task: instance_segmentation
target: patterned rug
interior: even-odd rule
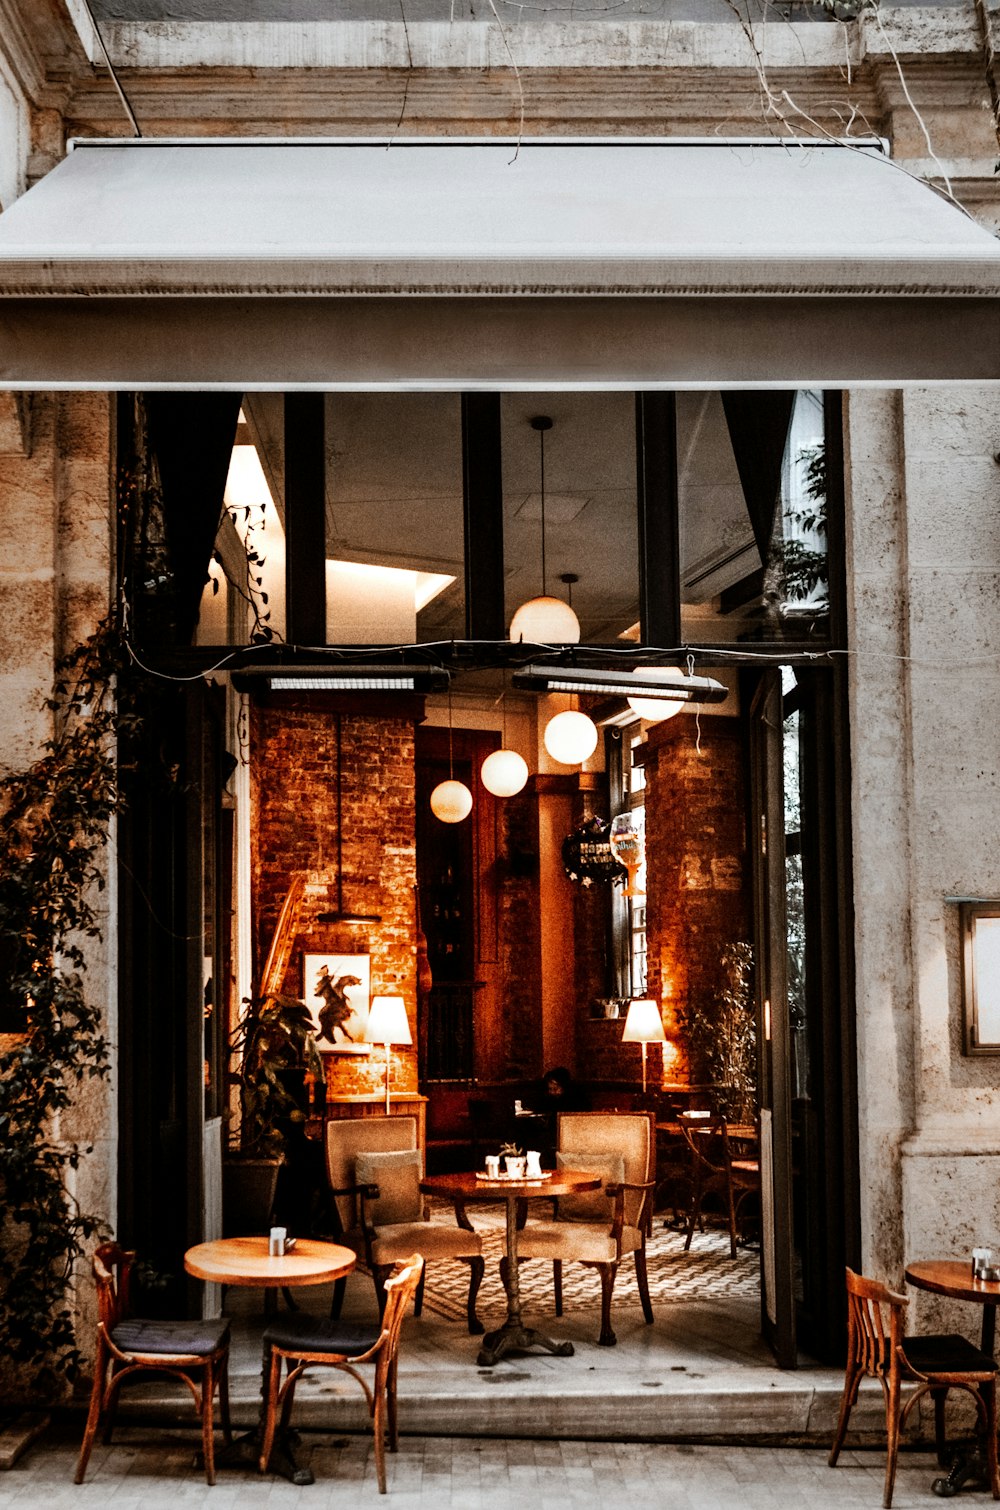
[[[739,1246],[736,1259],[730,1257],[728,1232],[708,1229],[694,1235],[689,1253],[683,1252],[684,1234],[664,1227],[662,1217],[656,1217],[647,1244],[647,1266],[651,1301],[655,1308],[688,1301],[716,1302],[737,1297],[751,1299],[759,1294],[759,1252]],[[502,1205],[480,1204],[467,1208],[473,1224],[482,1235],[486,1270],[477,1305],[482,1319],[504,1313],[506,1301],[499,1276],[499,1261],[505,1249],[505,1211]],[[461,1263],[438,1262],[428,1266],[424,1308],[445,1318],[465,1320],[469,1270]],[[600,1305],[600,1282],[598,1272],[578,1263],[565,1263],[563,1270],[563,1302],[565,1311],[590,1310]],[[553,1299],[551,1263],[536,1259],[519,1267],[522,1302],[526,1308],[551,1310]],[[621,1264],[615,1284],[615,1306],[640,1304],[633,1263],[629,1257]],[[455,1219],[450,1205],[433,1202],[431,1220],[451,1223]]]

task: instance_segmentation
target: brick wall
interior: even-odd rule
[[[647,921],[649,942],[648,995],[663,1004],[665,1027],[670,1035],[676,1008],[697,996],[711,996],[720,984],[720,955],[726,944],[751,938],[751,902],[746,847],[743,753],[740,720],[701,714],[701,754],[696,749],[692,718],[681,716],[650,729],[646,773],[646,827],[648,860]],[[668,1068],[668,1079],[685,1079],[686,1065],[683,1059]]]
[[[304,901],[282,991],[303,996],[302,959],[303,953],[369,954],[372,993],[403,995],[415,1046],[392,1049],[392,1087],[402,1092],[417,1088],[414,888],[416,881],[415,844],[414,727],[418,711],[416,702],[377,705],[362,699],[313,693],[257,699],[251,709],[252,801],[252,889],[256,972],[259,976],[285,895],[296,873],[307,877]],[[329,1093],[379,1092],[384,1084],[384,1057],[380,1047],[365,1055],[324,1054]],[[380,922],[360,925],[320,921],[320,914],[338,910],[337,722],[340,726],[342,789],[342,883],[344,912],[378,915]]]

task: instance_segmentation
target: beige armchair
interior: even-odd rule
[[[557,1122],[557,1165],[576,1170],[587,1170],[601,1177],[602,1189],[557,1201],[554,1221],[528,1222],[519,1238],[518,1259],[546,1258],[553,1262],[556,1315],[562,1315],[562,1263],[575,1260],[598,1270],[601,1282],[602,1314],[599,1344],[611,1346],[617,1339],[611,1325],[611,1300],[621,1258],[632,1253],[645,1322],[653,1322],[648,1286],[645,1245],[650,1230],[655,1169],[654,1115],[650,1113],[560,1112]]]
[[[418,1187],[424,1173],[414,1116],[382,1116],[328,1121],[325,1133],[327,1175],[340,1228],[338,1240],[355,1249],[373,1276],[381,1316],[385,1303],[385,1282],[395,1265],[417,1251],[427,1263],[441,1259],[460,1260],[470,1266],[467,1312],[469,1332],[478,1336],[484,1329],[476,1314],[476,1299],[485,1269],[481,1241],[460,1205],[456,1205],[456,1225],[428,1222],[425,1200]],[[332,1316],[340,1317],[345,1280],[335,1283]],[[420,1315],[423,1297],[423,1274],[415,1298],[415,1314]]]

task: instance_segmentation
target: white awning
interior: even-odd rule
[[[0,217],[0,387],[643,387],[989,381],[1000,379],[1000,243],[961,211],[893,165],[876,146],[767,140],[399,141],[86,141]]]

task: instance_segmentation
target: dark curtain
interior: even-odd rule
[[[721,394],[729,434],[754,535],[763,566],[767,566],[780,490],[782,464],[795,398],[795,391],[734,391]]]
[[[156,459],[161,489],[165,542],[172,579],[174,631],[177,645],[190,645],[198,622],[199,606],[222,510],[226,480],[237,427],[241,395],[234,393],[148,393],[145,398],[149,445]]]

